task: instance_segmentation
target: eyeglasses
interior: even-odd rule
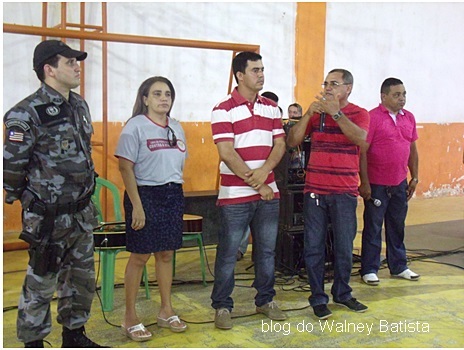
[[[177,138],[172,128],[171,128],[167,125],[166,124],[167,131],[167,135],[168,143],[170,147],[175,147],[177,144]]]
[[[342,85],[351,85],[351,83],[340,83],[336,81],[333,81],[329,82],[323,82],[321,85],[323,89],[327,88],[329,85],[332,88],[334,88],[338,87]]]

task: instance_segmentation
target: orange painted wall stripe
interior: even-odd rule
[[[297,3],[296,31],[295,36],[295,66],[296,84],[294,89],[294,93],[296,100],[303,108],[303,113],[305,112],[316,95],[321,91],[320,85],[324,79],[325,45],[326,11],[326,3]]]

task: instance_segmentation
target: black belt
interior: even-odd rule
[[[146,187],[150,188],[157,187],[155,188],[172,187],[181,187],[182,185],[181,183],[171,182],[161,185],[156,185],[154,186],[146,185],[139,186],[137,187],[148,188]]]
[[[42,216],[57,216],[67,214],[73,214],[77,213],[81,211],[86,207],[87,207],[91,200],[91,195],[89,195],[75,202],[60,204],[47,204],[37,199],[33,199],[30,204],[28,210],[29,211]]]

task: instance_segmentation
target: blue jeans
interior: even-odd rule
[[[244,254],[246,253],[249,241],[249,237],[251,232],[249,226],[246,231],[243,235],[240,245],[239,250],[242,254]]]
[[[334,279],[331,291],[334,301],[341,302],[346,301],[352,298],[351,293],[352,289],[349,284],[352,268],[352,261],[353,241],[356,235],[357,227],[356,211],[357,203],[357,198],[349,194],[341,194],[319,195],[315,196],[307,192],[304,197],[304,250],[306,267],[311,291],[309,299],[310,305],[314,306],[328,303],[329,297],[324,291],[325,264],[326,252],[326,241],[329,219],[332,225],[333,236],[334,270]]]
[[[235,285],[234,270],[236,263],[236,256],[243,235],[250,225],[253,239],[253,247],[255,278],[253,286],[257,291],[255,298],[255,306],[261,306],[271,302],[276,293],[274,289],[275,275],[275,248],[278,229],[279,209],[279,199],[268,201],[255,201],[246,203],[222,206],[220,208],[222,226],[218,235],[218,242],[215,266],[215,277],[213,290],[211,296],[213,309],[226,308],[231,311],[234,305],[231,296]]]
[[[382,226],[385,221],[386,254],[388,265],[391,274],[398,274],[407,269],[407,262],[405,244],[404,246],[405,222],[408,208],[407,195],[407,181],[405,180],[397,186],[388,186],[371,184],[371,197],[378,199],[382,202],[380,207],[374,206],[372,202],[368,202],[364,201],[364,228],[362,234],[361,269],[361,275],[378,272],[380,265],[380,259],[382,240]]]

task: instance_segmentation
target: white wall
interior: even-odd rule
[[[279,104],[285,109],[292,102],[295,82],[294,65],[294,43],[296,3],[136,3],[108,2],[108,32],[113,33],[221,42],[254,44],[259,45],[265,68],[265,83],[263,91],[272,91],[280,97]],[[109,91],[109,121],[125,121],[130,116],[138,87],[144,79],[154,75],[164,75],[172,81],[176,90],[176,101],[171,115],[182,121],[209,121],[212,107],[227,94],[232,51],[225,51],[175,48],[135,44],[108,43]],[[38,88],[38,81],[32,69],[32,53],[35,46],[42,39],[38,36],[29,36],[14,34],[3,34],[4,45],[3,60],[4,79],[3,108],[4,113],[14,104]],[[89,55],[86,61],[86,98],[91,108],[94,120],[101,120],[101,41],[88,41],[85,48]],[[3,23],[41,25],[41,3],[4,3]],[[87,23],[100,25],[100,3],[87,3]],[[78,3],[68,3],[68,22],[79,22]],[[59,19],[59,4],[51,4],[50,23],[57,23]],[[75,49],[79,47],[77,41],[67,40]]]
[[[448,123],[453,122],[464,122],[464,110],[462,106],[462,91],[464,87],[464,3],[360,3],[332,2],[327,5],[326,53],[325,74],[332,68],[345,68],[351,71],[354,77],[355,83],[351,101],[364,107],[369,110],[379,104],[380,86],[385,78],[394,77],[401,79],[406,87],[408,98],[406,108],[414,113],[418,122]]]
[[[380,84],[387,77],[393,76],[402,79],[408,92],[407,108],[415,114],[418,122],[448,123],[464,121],[460,92],[464,83],[464,38],[464,3],[365,3],[329,2],[327,6],[326,57],[325,73],[333,68],[340,67],[350,70],[354,74],[355,84],[351,101],[371,110],[378,104]],[[245,3],[128,3],[108,2],[108,32],[115,33],[254,44],[260,45],[266,72],[265,90],[274,91],[280,98],[280,106],[284,109],[293,102],[294,72],[294,34],[296,3]],[[211,50],[184,49],[132,44],[109,43],[109,118],[113,121],[125,121],[131,111],[137,88],[143,80],[152,75],[165,75],[173,81],[178,96],[172,115],[183,121],[209,121],[211,107],[227,93],[231,53]],[[32,50],[41,37],[12,34],[3,34],[3,112],[37,88],[38,82],[32,69]],[[86,95],[95,120],[101,120],[101,42],[89,41],[86,46],[89,53],[86,65]],[[41,26],[41,3],[3,3],[3,22]],[[87,3],[89,24],[100,24],[100,3]],[[59,3],[49,3],[51,23],[58,23]],[[67,5],[69,20],[78,22],[77,3]],[[76,41],[68,40],[72,46],[78,47]]]

